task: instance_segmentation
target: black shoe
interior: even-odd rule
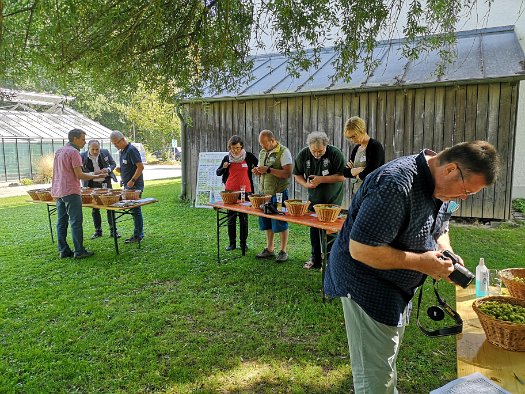
[[[121,236],[117,230],[116,234],[116,238],[121,238]],[[114,235],[112,232],[110,235],[111,239],[112,237],[113,239]]]
[[[228,245],[225,249],[227,251],[231,251],[236,249],[236,245],[230,245],[232,244]]]
[[[60,253],[60,258],[69,258],[74,256],[74,254],[70,249],[69,251],[63,252]]]
[[[85,250],[85,251],[79,254],[75,254],[74,257],[76,259],[81,259],[93,256],[94,254],[94,252],[89,251]]]
[[[91,239],[95,239],[101,237],[102,237],[102,232],[100,231],[96,231],[91,237]]]
[[[134,243],[142,241],[143,238],[141,237],[136,236],[132,236],[132,237],[125,240],[125,243]]]

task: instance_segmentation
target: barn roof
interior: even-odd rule
[[[203,97],[207,100],[244,99],[265,96],[286,96],[329,93],[338,91],[373,90],[385,89],[403,86],[411,87],[429,85],[457,83],[470,83],[478,81],[497,80],[518,80],[525,79],[525,58],[523,50],[520,45],[513,26],[498,27],[457,32],[457,58],[453,63],[446,65],[443,76],[436,76],[435,71],[440,62],[438,51],[432,51],[416,60],[410,60],[402,56],[401,51],[404,41],[400,39],[380,42],[374,51],[374,56],[378,61],[370,76],[366,74],[361,63],[351,75],[351,81],[335,80],[331,78],[335,73],[334,62],[336,55],[334,48],[328,48],[321,50],[319,66],[300,73],[297,79],[286,70],[290,59],[280,54],[268,54],[254,57],[254,65],[251,78],[237,90],[225,90],[216,94],[206,91]]]

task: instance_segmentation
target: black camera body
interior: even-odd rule
[[[272,202],[268,202],[260,206],[264,214],[282,214],[282,212],[279,212],[275,206]]]
[[[443,255],[453,261],[454,271],[448,276],[452,281],[463,288],[467,288],[474,279],[475,275],[467,269],[467,268],[460,264],[458,259],[450,250],[443,251]]]

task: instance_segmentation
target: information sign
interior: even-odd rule
[[[200,152],[199,156],[197,177],[196,190],[196,195],[195,207],[211,208],[207,204],[211,202],[222,201],[220,194],[220,191],[224,190],[224,186],[222,183],[222,177],[216,175],[216,171],[224,157],[229,152]]]

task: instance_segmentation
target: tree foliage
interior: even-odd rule
[[[140,82],[136,91],[125,94],[119,91],[112,91],[105,94],[98,94],[85,85],[81,91],[76,92],[77,98],[72,104],[75,108],[91,118],[114,130],[119,130],[137,142],[142,142],[150,151],[161,150],[170,145],[173,138],[180,140],[180,122],[176,114],[175,104],[162,99],[157,91],[148,89]]]
[[[334,32],[339,37],[335,40],[337,77],[347,78],[361,61],[369,71],[374,64],[373,50],[379,33],[392,30],[403,12],[408,16],[402,30],[408,41],[404,51],[408,57],[418,57],[421,51],[445,47],[440,53],[446,62],[452,53],[446,49],[454,40],[452,34],[459,19],[472,11],[478,1],[491,4],[493,0],[341,0],[335,2],[328,0],[57,0],[0,0],[0,71],[7,80],[17,81],[22,76],[52,81],[58,86],[70,85],[79,79],[87,78],[94,86],[133,89],[141,82],[169,96],[176,93],[199,94],[203,85],[214,89],[233,88],[250,70],[250,43],[263,46],[262,36],[269,33],[274,39],[277,50],[292,57],[291,71],[305,69],[319,62],[319,51]]]

